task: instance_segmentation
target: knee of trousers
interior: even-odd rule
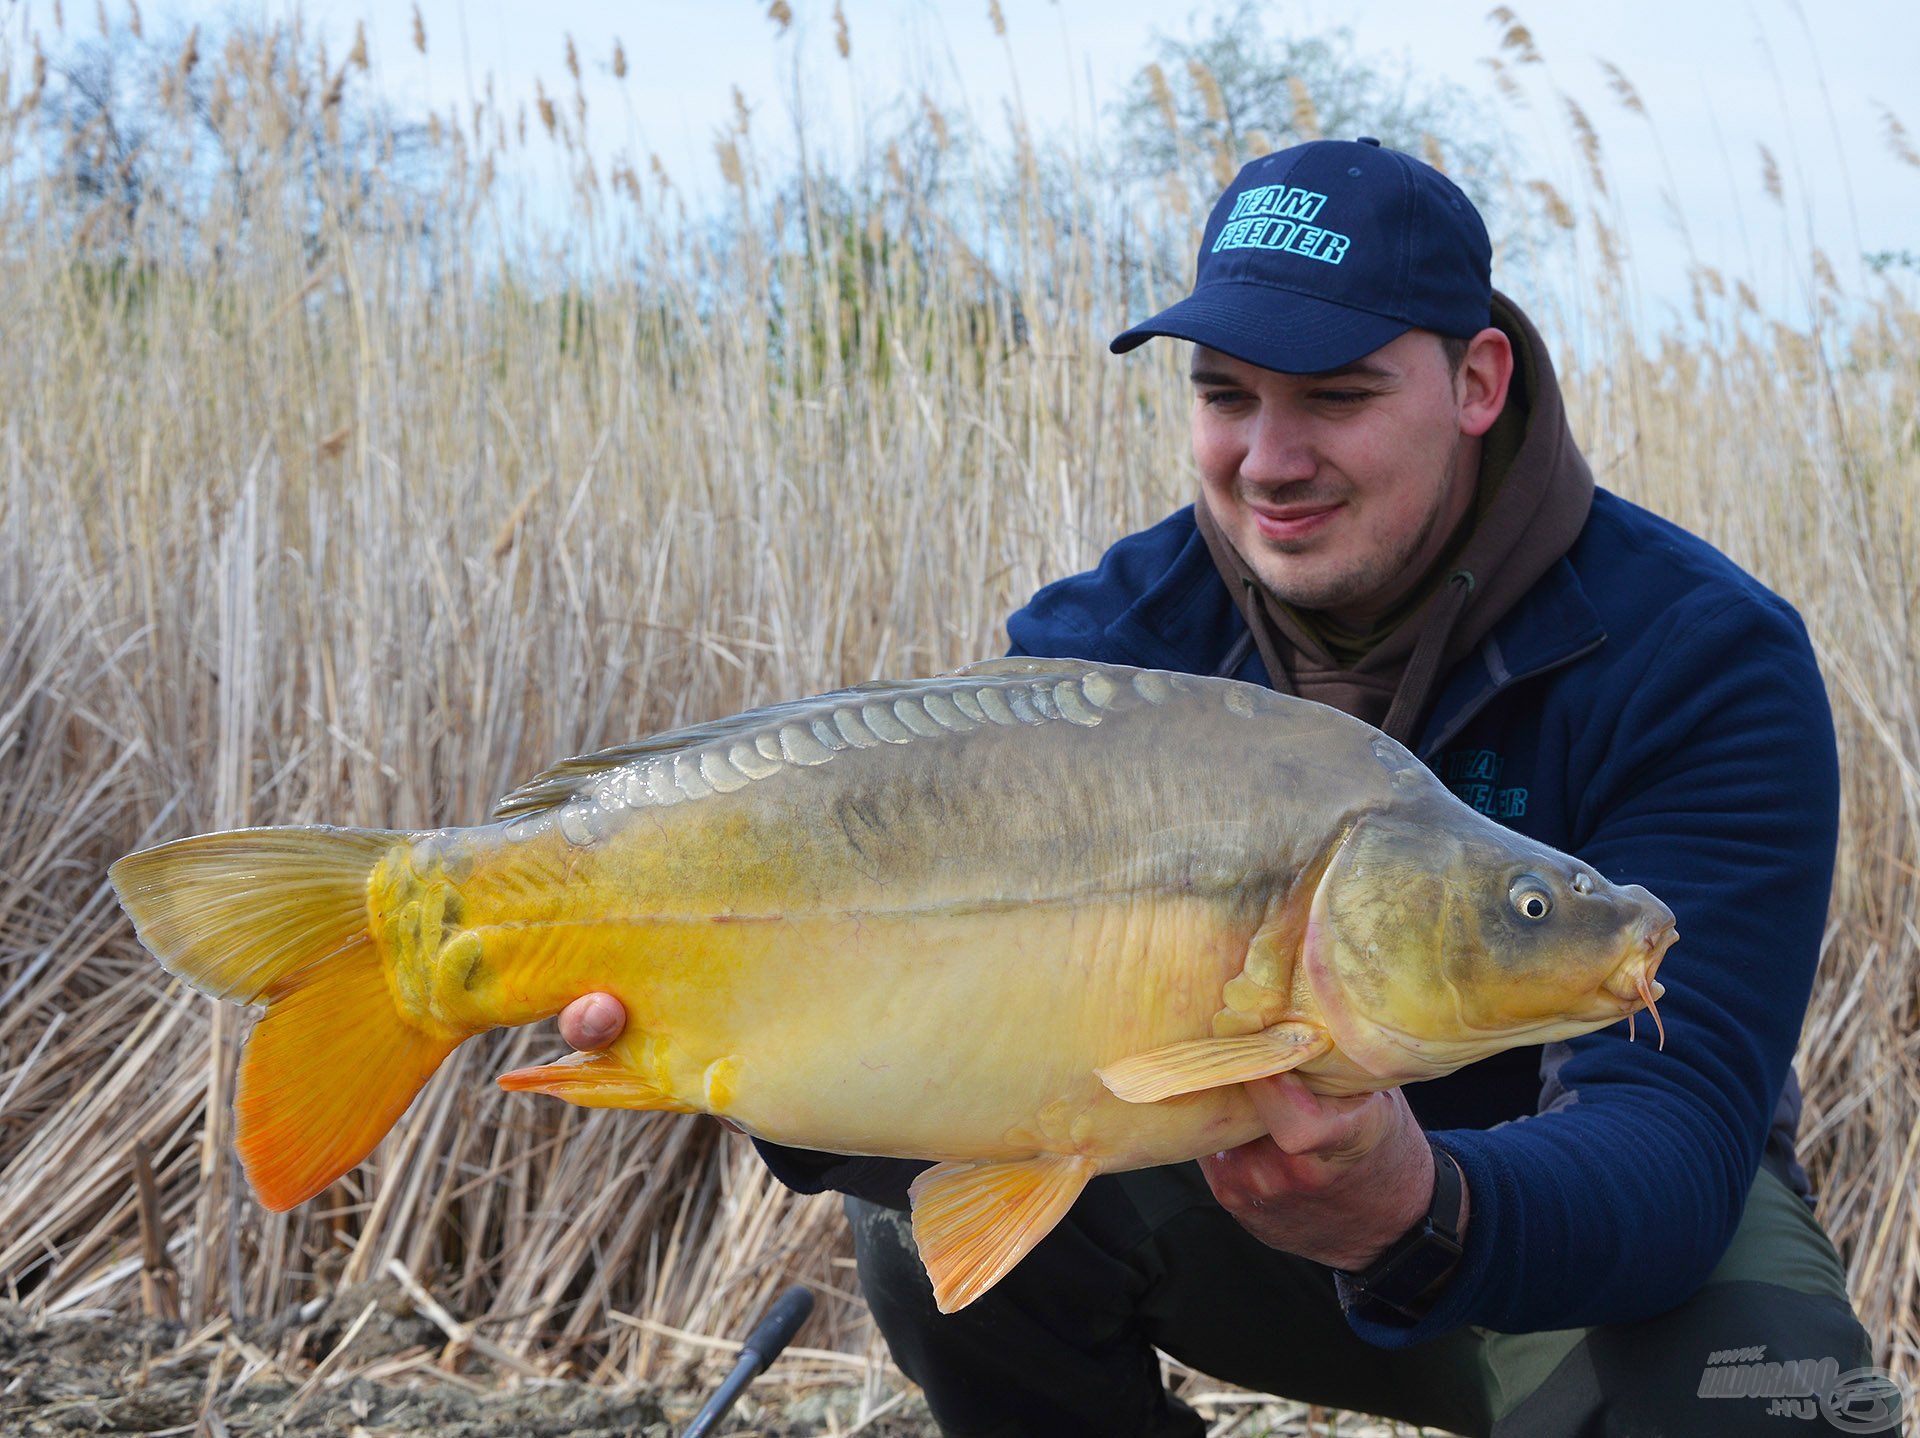
[[[932,1288],[914,1241],[909,1214],[851,1196],[843,1198],[843,1210],[849,1223],[861,1285],[871,1309],[884,1328],[891,1315],[923,1317],[937,1314]]]
[[[861,1286],[874,1317],[890,1341],[910,1329],[936,1331],[944,1342],[964,1331],[1000,1331],[1007,1322],[1031,1326],[1080,1347],[1101,1345],[1137,1321],[1137,1308],[1150,1280],[1116,1241],[1127,1236],[1117,1214],[1106,1214],[1100,1222],[1084,1222],[1077,1207],[987,1293],[957,1314],[940,1314],[917,1246],[908,1214],[848,1196],[843,1201],[854,1245]],[[1110,1184],[1083,1197],[1083,1204],[1124,1210]]]
[[[906,1214],[848,1196],[843,1202],[853,1239],[862,1291],[896,1364],[921,1386],[942,1433],[1015,1438],[1201,1438],[1207,1427],[1190,1410],[1169,1400],[1161,1385],[1158,1362],[1136,1315],[1139,1279],[1128,1265],[1064,1221],[995,1288],[958,1313],[940,1314]]]

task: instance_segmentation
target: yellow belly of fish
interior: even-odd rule
[[[824,1150],[934,1159],[1017,1159],[1045,1153],[1081,1155],[1109,1171],[1180,1161],[1254,1138],[1262,1128],[1237,1085],[1151,1104],[1125,1103],[1103,1087],[1095,1069],[1129,1055],[1207,1034],[1224,986],[1244,964],[1248,933],[1224,921],[1219,904],[1170,896],[1164,899],[1028,905],[990,910],[598,921],[545,931],[497,930],[480,936],[490,956],[471,999],[509,1023],[536,965],[542,990],[612,992],[628,1008],[629,1029],[600,1062],[635,1077],[628,1104],[714,1113],[776,1142]]]

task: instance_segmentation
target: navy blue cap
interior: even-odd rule
[[[1242,168],[1209,217],[1200,248],[1193,294],[1111,340],[1110,350],[1123,354],[1156,335],[1188,339],[1263,368],[1295,374],[1332,370],[1372,352],[1413,327],[1465,338],[1488,326],[1491,301],[1489,237],[1479,213],[1462,191],[1435,168],[1365,137],[1356,141],[1315,140],[1255,159]]]

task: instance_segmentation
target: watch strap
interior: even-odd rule
[[[1434,1189],[1425,1215],[1362,1272],[1344,1274],[1356,1297],[1379,1303],[1408,1319],[1419,1320],[1430,1310],[1442,1286],[1457,1267],[1463,1251],[1460,1230],[1463,1207],[1464,1175],[1453,1155],[1428,1136],[1434,1160]]]

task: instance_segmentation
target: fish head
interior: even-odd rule
[[[1366,813],[1350,826],[1318,885],[1302,949],[1303,966],[1327,1027],[1343,1053],[1369,1071],[1397,1082],[1434,1077],[1506,1048],[1556,1041],[1598,1029],[1652,1005],[1665,991],[1653,976],[1677,935],[1673,913],[1641,885],[1615,885],[1586,863],[1502,827],[1443,793],[1427,801]]]

